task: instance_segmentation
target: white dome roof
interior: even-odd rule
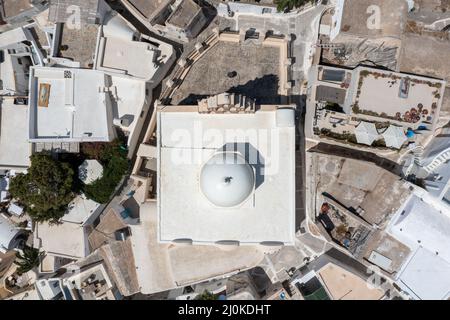
[[[233,207],[239,205],[248,198],[253,191],[255,180],[254,173],[251,166],[247,163],[243,157],[235,153],[228,153],[224,152],[215,155],[203,166],[200,177],[200,186],[203,193],[208,199],[213,204],[220,207]]]

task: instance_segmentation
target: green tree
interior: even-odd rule
[[[73,186],[73,179],[74,171],[68,163],[53,160],[51,156],[41,153],[31,155],[31,165],[26,174],[21,173],[17,175],[11,180],[10,191],[11,195],[24,205],[28,213],[33,220],[38,222],[49,221],[53,223],[57,222],[65,213],[68,205],[74,197]]]
[[[40,263],[40,258],[42,257],[43,253],[38,251],[40,250],[26,246],[23,250],[23,253],[17,252],[16,254],[16,258],[17,258],[14,262],[17,266],[18,264],[17,272],[19,275],[27,272],[38,266]]]
[[[196,296],[195,300],[216,300],[218,299],[217,295],[214,294],[206,290],[203,293]]]
[[[298,8],[305,4],[309,2],[311,2],[314,0],[276,0],[275,3],[277,4],[277,8],[278,12],[283,12],[292,10],[294,8]]]

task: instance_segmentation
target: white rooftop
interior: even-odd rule
[[[21,42],[27,40],[27,36],[25,35],[24,30],[23,28],[14,28],[16,29],[9,30],[5,32],[0,33],[0,48],[4,48]]]
[[[13,99],[7,99],[5,98],[0,107],[1,116],[0,129],[0,167],[7,168],[27,168],[30,164],[31,146],[28,140],[28,106],[24,105],[14,105]]]
[[[403,270],[399,277],[401,287],[412,295],[415,299],[428,300],[448,299],[450,296],[450,263],[431,252],[423,248],[419,248]]]
[[[396,126],[392,125],[390,125],[382,134],[383,137],[385,141],[387,147],[391,147],[393,148],[400,149],[401,147],[407,140],[403,127]]]
[[[149,294],[163,291],[190,284],[208,280],[212,278],[221,277],[254,267],[264,258],[264,250],[258,246],[235,246],[231,247],[196,245],[173,245],[169,243],[159,243],[158,238],[157,203],[149,200],[140,206],[140,225],[130,225],[132,236],[130,238],[133,249],[133,255],[135,262],[137,276],[142,294]]]
[[[293,244],[295,232],[295,127],[286,122],[286,110],[278,110],[273,106],[263,106],[257,113],[237,114],[199,114],[195,106],[165,106],[157,114],[158,128],[158,193],[159,241],[166,242],[183,239],[189,239],[196,243],[213,243],[219,241],[231,241],[243,244],[255,244],[263,242]],[[215,155],[222,152],[225,145],[226,151],[240,154],[249,164],[241,164],[231,161],[216,165],[205,164]],[[294,115],[293,109],[290,114],[293,119]]]
[[[36,224],[34,234],[34,247],[42,249],[49,255],[74,259],[86,257],[89,253],[88,242],[83,226],[77,223],[67,222],[63,222],[59,224],[40,223]]]
[[[46,142],[50,141],[71,142],[94,141],[109,141],[113,140],[112,119],[112,109],[109,91],[108,76],[99,71],[84,69],[33,67],[30,70],[30,105],[29,122],[30,128],[29,137],[31,142]]]
[[[172,46],[152,38],[144,37],[140,37],[133,26],[132,26],[123,18],[119,15],[115,15],[106,22],[102,29],[102,34],[99,40],[97,51],[97,69],[111,72],[124,74],[147,81],[155,77],[155,74],[159,72],[162,66],[172,59],[174,52]]]
[[[16,76],[17,71],[13,66],[11,55],[4,49],[4,60],[0,65],[0,77],[2,84],[0,91],[1,98],[0,107],[0,168],[27,168],[30,164],[31,146],[28,141],[28,105],[14,105],[14,96],[7,97],[13,95],[17,92],[21,92],[28,87],[25,78]],[[0,39],[0,44],[2,44],[2,39]]]
[[[81,194],[76,197],[68,206],[67,213],[63,216],[62,220],[67,222],[71,222],[81,224],[85,223],[92,215],[102,210],[104,206],[90,199],[87,199],[85,195]]]
[[[362,121],[357,127],[356,127],[354,132],[356,136],[357,142],[362,144],[371,145],[377,139],[379,135],[376,128],[374,123],[371,123]]]
[[[56,296],[61,295],[62,295],[62,291],[59,279],[41,279],[37,281],[36,281],[35,285],[36,289],[39,293],[43,300],[53,300]]]
[[[445,299],[449,296],[450,290],[450,250],[448,246],[450,242],[450,217],[445,213],[439,211],[433,206],[414,195],[410,199],[405,206],[393,221],[389,231],[393,236],[411,248],[413,252],[411,255],[410,260],[405,263],[397,278],[400,284],[404,285],[406,290],[411,293],[417,298],[422,299]]]
[[[139,136],[139,130],[141,130],[143,120],[142,122],[141,115],[144,119],[146,115],[141,113],[146,108],[143,106],[148,106],[151,99],[151,90],[147,96],[146,94],[146,83],[141,80],[128,77],[111,75],[111,80],[113,91],[113,97],[115,104],[117,107],[117,113],[115,118],[120,119],[128,118],[131,122],[131,124],[124,125],[120,124],[120,128],[124,131],[129,133],[129,138],[128,145],[132,144],[132,139],[138,140],[135,137]],[[141,122],[141,126],[137,124]]]

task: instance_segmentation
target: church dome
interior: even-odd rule
[[[233,207],[238,205],[245,201],[253,192],[255,181],[254,173],[252,168],[243,157],[236,153],[224,152],[215,155],[205,163],[201,171],[200,178],[200,186],[203,193],[211,203],[219,207]]]

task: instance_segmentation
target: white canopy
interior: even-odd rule
[[[358,143],[368,145],[372,145],[373,142],[377,139],[379,135],[376,128],[374,123],[371,123],[362,121],[355,129],[354,134],[355,132],[356,138]]]
[[[407,141],[407,138],[402,127],[401,127],[390,125],[386,131],[382,134],[385,140],[386,146],[398,149],[400,149],[403,144]]]
[[[88,184],[89,184],[102,177],[103,173],[103,168],[101,164],[96,160],[86,160],[78,167],[79,173],[79,178],[83,183]]]

